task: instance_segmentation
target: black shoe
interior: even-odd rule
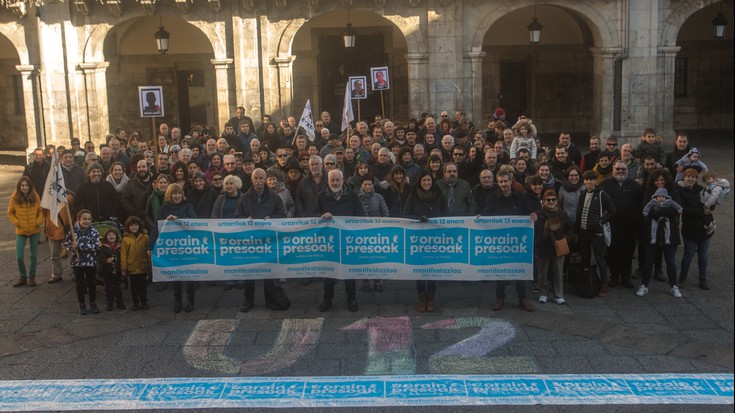
[[[351,297],[353,298],[348,298],[347,303],[348,301],[348,309],[350,312],[354,312],[358,311],[358,305],[356,299],[357,298]]]
[[[326,312],[330,310],[332,306],[332,300],[329,298],[324,298],[324,299],[321,304],[319,310],[321,312]]]
[[[630,289],[634,288],[634,286],[631,280],[629,279],[627,279],[622,281],[622,285],[626,288]]]
[[[701,280],[699,283],[699,287],[704,290],[710,290],[710,286],[708,284],[706,280]]]
[[[93,314],[99,314],[100,312],[100,310],[96,303],[92,302],[90,304],[90,312]]]
[[[176,301],[178,302],[175,302],[174,307],[173,309],[174,313],[180,313],[182,310],[182,304],[180,301]]]
[[[143,310],[149,310],[150,308],[149,304],[147,302],[140,304],[140,309]]]
[[[247,300],[245,300],[243,304],[240,308],[240,312],[242,312],[244,313],[249,311],[253,307],[253,303]]]
[[[192,312],[194,309],[194,304],[191,302],[187,302],[187,303],[185,307],[184,311],[188,313]]]
[[[114,309],[114,304],[112,302],[108,302],[107,305],[107,311],[113,311]]]

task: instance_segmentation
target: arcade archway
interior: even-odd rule
[[[3,126],[0,130],[0,145],[3,149],[24,150],[30,145],[27,139],[28,130],[26,125],[25,102],[22,74],[16,68],[21,62],[16,48],[8,38],[0,33],[0,102],[0,107],[4,108],[0,113],[0,122]]]

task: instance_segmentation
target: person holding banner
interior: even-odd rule
[[[406,202],[403,212],[404,218],[418,219],[424,222],[428,222],[428,218],[442,217],[448,214],[447,202],[441,190],[437,185],[430,170],[424,169],[418,175]],[[418,312],[433,312],[435,307],[434,298],[437,287],[437,281],[416,280],[418,296]]]
[[[160,208],[156,217],[156,221],[152,227],[148,245],[149,257],[151,254],[159,235],[159,231],[157,223],[160,219],[170,221],[180,219],[197,218],[192,206],[185,198],[183,189],[179,184],[173,183],[166,188],[164,197],[165,202]],[[182,286],[186,285],[187,303],[184,311],[188,312],[192,312],[194,308],[195,296],[196,282],[188,282],[174,281],[173,287],[175,302],[173,309],[174,313],[180,313],[182,309]]]
[[[40,205],[40,197],[34,188],[33,181],[27,176],[21,176],[16,185],[16,189],[10,197],[7,215],[15,228],[16,240],[16,255],[19,271],[19,278],[12,287],[27,285],[32,287],[36,286],[35,278],[36,274],[37,252],[41,230],[41,225],[44,219],[43,211]],[[26,242],[30,247],[30,267],[27,272],[24,258]]]
[[[512,189],[512,182],[513,176],[511,171],[502,170],[496,174],[496,182],[501,190],[492,195],[488,202],[488,207],[485,212],[490,216],[530,216],[532,221],[536,223],[537,217],[534,211],[530,206],[525,195]],[[515,280],[515,286],[520,308],[529,312],[534,311],[527,298],[526,281],[522,280]],[[496,301],[492,308],[495,312],[501,310],[504,306],[506,281],[496,281]]]
[[[265,170],[258,168],[253,171],[251,176],[252,186],[248,191],[239,198],[238,203],[240,214],[243,218],[268,220],[266,219],[286,218],[286,215],[281,198],[270,190],[266,184],[267,175]],[[243,304],[240,308],[240,312],[247,312],[253,307],[254,299],[255,280],[244,280],[244,300]],[[267,307],[276,310],[285,310],[285,308],[279,308],[274,306],[270,298],[275,285],[273,279],[266,279],[264,282],[264,294]]]
[[[356,194],[344,185],[343,173],[336,169],[329,172],[327,183],[327,187],[317,195],[316,204],[314,210],[314,214],[325,220],[331,220],[333,216],[364,216],[362,206]],[[332,306],[332,302],[336,280],[331,278],[324,278],[324,298],[319,309],[320,312],[326,312],[330,310]],[[356,312],[358,309],[356,298],[356,279],[344,280],[347,296],[348,308],[350,312]]]

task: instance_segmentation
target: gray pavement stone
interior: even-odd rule
[[[587,357],[587,359],[591,367],[599,374],[627,374],[632,371],[637,371],[641,369],[641,365],[632,352],[628,355],[608,355],[604,354]]]
[[[696,370],[690,360],[685,359],[672,356],[660,355],[639,356],[638,359],[645,371],[652,373],[660,373],[669,372],[686,373],[693,372]]]

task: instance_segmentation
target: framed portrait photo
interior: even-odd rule
[[[390,84],[388,68],[385,66],[383,67],[375,67],[370,69],[371,73],[371,77],[372,87],[373,90],[386,90],[390,89]]]
[[[164,115],[163,93],[162,86],[139,86],[139,95],[140,117],[163,117]]]
[[[366,76],[349,76],[349,82],[351,94],[351,99],[367,99],[366,80]]]

